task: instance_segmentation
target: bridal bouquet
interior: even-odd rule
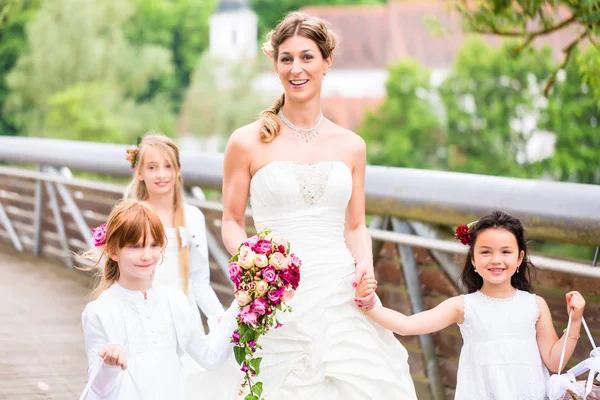
[[[241,386],[240,395],[248,388],[249,393],[244,400],[262,400],[262,382],[253,382],[252,379],[260,373],[261,357],[254,358],[255,350],[262,348],[258,342],[259,338],[272,328],[278,328],[282,326],[276,318],[277,311],[290,312],[292,308],[286,304],[293,296],[299,284],[301,262],[298,257],[291,253],[289,243],[283,239],[271,235],[271,230],[264,230],[244,241],[240,247],[237,255],[231,258],[228,268],[229,277],[235,284],[235,296],[240,309],[237,318],[238,325],[230,340],[234,343],[234,353],[236,360],[245,374],[244,380]]]

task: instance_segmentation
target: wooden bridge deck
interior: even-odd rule
[[[87,363],[81,326],[80,315],[89,297],[90,279],[84,274],[24,253],[19,253],[10,246],[0,243],[0,399],[78,399],[85,385]]]

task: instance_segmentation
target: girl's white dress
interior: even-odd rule
[[[223,308],[210,284],[210,271],[206,232],[205,218],[201,211],[196,207],[186,204],[184,210],[186,227],[178,228],[185,248],[189,250],[189,281],[187,295],[190,306],[199,319],[199,308],[206,317],[211,331],[218,325],[218,319],[223,313]],[[185,354],[181,359],[182,374],[186,383],[187,400],[193,400],[203,398],[210,398],[225,400],[236,398],[241,380],[241,373],[233,355],[222,365],[213,371],[208,371],[196,363],[189,355]],[[183,286],[179,260],[179,251],[177,239],[177,232],[175,228],[166,228],[167,244],[162,262],[156,268],[153,284],[154,288],[167,288],[183,292]],[[221,383],[214,386],[215,380]]]
[[[549,376],[548,371],[542,361],[536,339],[536,324],[539,316],[536,295],[523,291],[517,290],[514,295],[506,299],[491,298],[478,291],[464,296],[464,323],[459,325],[464,342],[460,356],[455,400],[544,400],[546,396],[546,386]]]
[[[160,288],[150,289],[145,297],[140,291],[130,291],[116,283],[87,305],[82,315],[82,322],[88,359],[88,370],[91,387],[87,399],[170,400],[185,400],[184,380],[180,365],[180,357],[186,352],[206,369],[214,369],[225,361],[232,352],[230,336],[236,326],[235,316],[237,311],[236,307],[232,307],[225,313],[221,322],[210,335],[205,335],[201,329],[198,314],[193,312],[182,292]],[[105,365],[98,355],[98,351],[107,344],[119,344],[125,348],[128,368],[124,371],[118,367]]]

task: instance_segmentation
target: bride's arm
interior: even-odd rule
[[[249,146],[247,142],[248,133],[243,128],[235,131],[231,136],[225,148],[222,192],[223,210],[221,231],[223,243],[231,255],[237,254],[239,246],[247,237],[245,229],[245,214],[248,197],[251,176],[250,175],[250,155]]]
[[[346,211],[345,230],[345,237],[347,246],[354,258],[356,263],[356,275],[353,282],[353,286],[356,286],[360,281],[363,275],[373,276],[373,259],[371,239],[366,227],[364,182],[366,166],[366,145],[363,139],[354,134],[352,157],[352,194]],[[375,295],[370,295],[368,301]]]

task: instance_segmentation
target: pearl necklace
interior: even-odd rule
[[[291,129],[292,133],[297,137],[307,142],[315,137],[319,134],[318,129],[322,121],[323,116],[322,112],[321,112],[317,121],[314,127],[306,129],[298,127],[290,122],[283,114],[282,110],[280,110],[277,115],[286,126]]]

